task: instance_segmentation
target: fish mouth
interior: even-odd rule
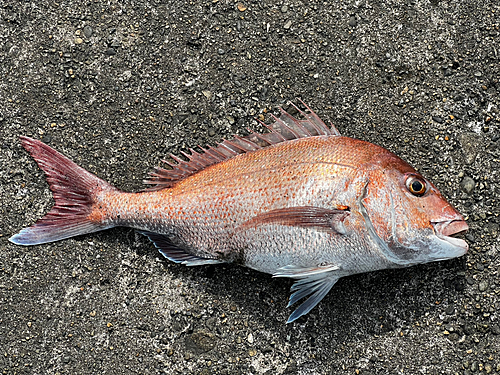
[[[464,250],[464,253],[468,251],[468,245],[464,239],[456,237],[466,233],[469,228],[467,224],[464,220],[451,220],[449,221],[435,222],[431,222],[434,228],[437,237],[449,243],[454,246],[458,247]]]

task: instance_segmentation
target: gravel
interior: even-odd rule
[[[460,186],[465,193],[470,194],[472,193],[475,187],[475,182],[472,178],[468,177],[464,177],[460,184]]]
[[[499,6],[496,0],[465,2],[433,1],[242,1],[214,0],[194,2],[176,1],[66,2],[4,0],[0,9],[0,354],[0,371],[9,374],[73,373],[210,374],[470,374],[500,372],[499,286],[500,258],[498,238],[500,141],[500,53]],[[125,191],[139,191],[148,172],[169,154],[215,143],[236,133],[246,135],[245,127],[264,130],[253,118],[267,120],[299,96],[323,118],[331,120],[343,134],[376,143],[398,154],[430,179],[468,219],[470,252],[461,259],[343,278],[309,315],[287,326],[289,282],[231,265],[188,268],[164,261],[149,242],[130,229],[120,228],[26,249],[12,244],[6,239],[44,214],[53,203],[42,173],[17,141],[20,134],[44,140],[79,164]]]

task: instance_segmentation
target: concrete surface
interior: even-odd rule
[[[325,1],[197,1],[3,0],[0,5],[0,370],[5,374],[450,374],[500,373],[500,300],[498,224],[500,92],[500,6],[497,0],[457,1],[421,0]],[[272,112],[299,96],[323,118],[332,120],[343,134],[380,144],[419,168],[468,219],[470,252],[458,260],[343,278],[313,312],[292,325],[285,325],[290,283],[232,265],[188,268],[162,260],[151,244],[131,229],[116,229],[45,245],[26,248],[13,245],[6,239],[47,212],[53,202],[42,173],[19,144],[19,134],[41,139],[92,172],[123,189],[137,192],[145,175],[167,155],[198,145],[214,144],[234,133],[245,134],[245,127],[261,128],[252,118]]]

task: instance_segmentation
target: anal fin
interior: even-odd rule
[[[163,256],[173,262],[183,264],[187,266],[193,266],[215,264],[222,263],[221,261],[214,259],[205,258],[201,257],[191,254],[184,250],[173,244],[168,236],[152,232],[144,231],[140,231],[140,233],[148,237],[151,242],[153,242]]]
[[[341,268],[337,265],[333,265],[310,267],[299,267],[291,265],[280,268],[272,277],[281,277],[298,279],[291,287],[292,293],[290,297],[288,307],[294,304],[303,298],[308,297],[306,301],[301,304],[290,316],[286,323],[291,323],[300,317],[306,314],[311,310],[323,299],[340,277],[335,273]]]

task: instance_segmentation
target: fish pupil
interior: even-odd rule
[[[416,180],[414,181],[413,181],[411,185],[412,191],[413,192],[418,194],[422,194],[424,189],[424,187],[422,183],[420,181]]]

